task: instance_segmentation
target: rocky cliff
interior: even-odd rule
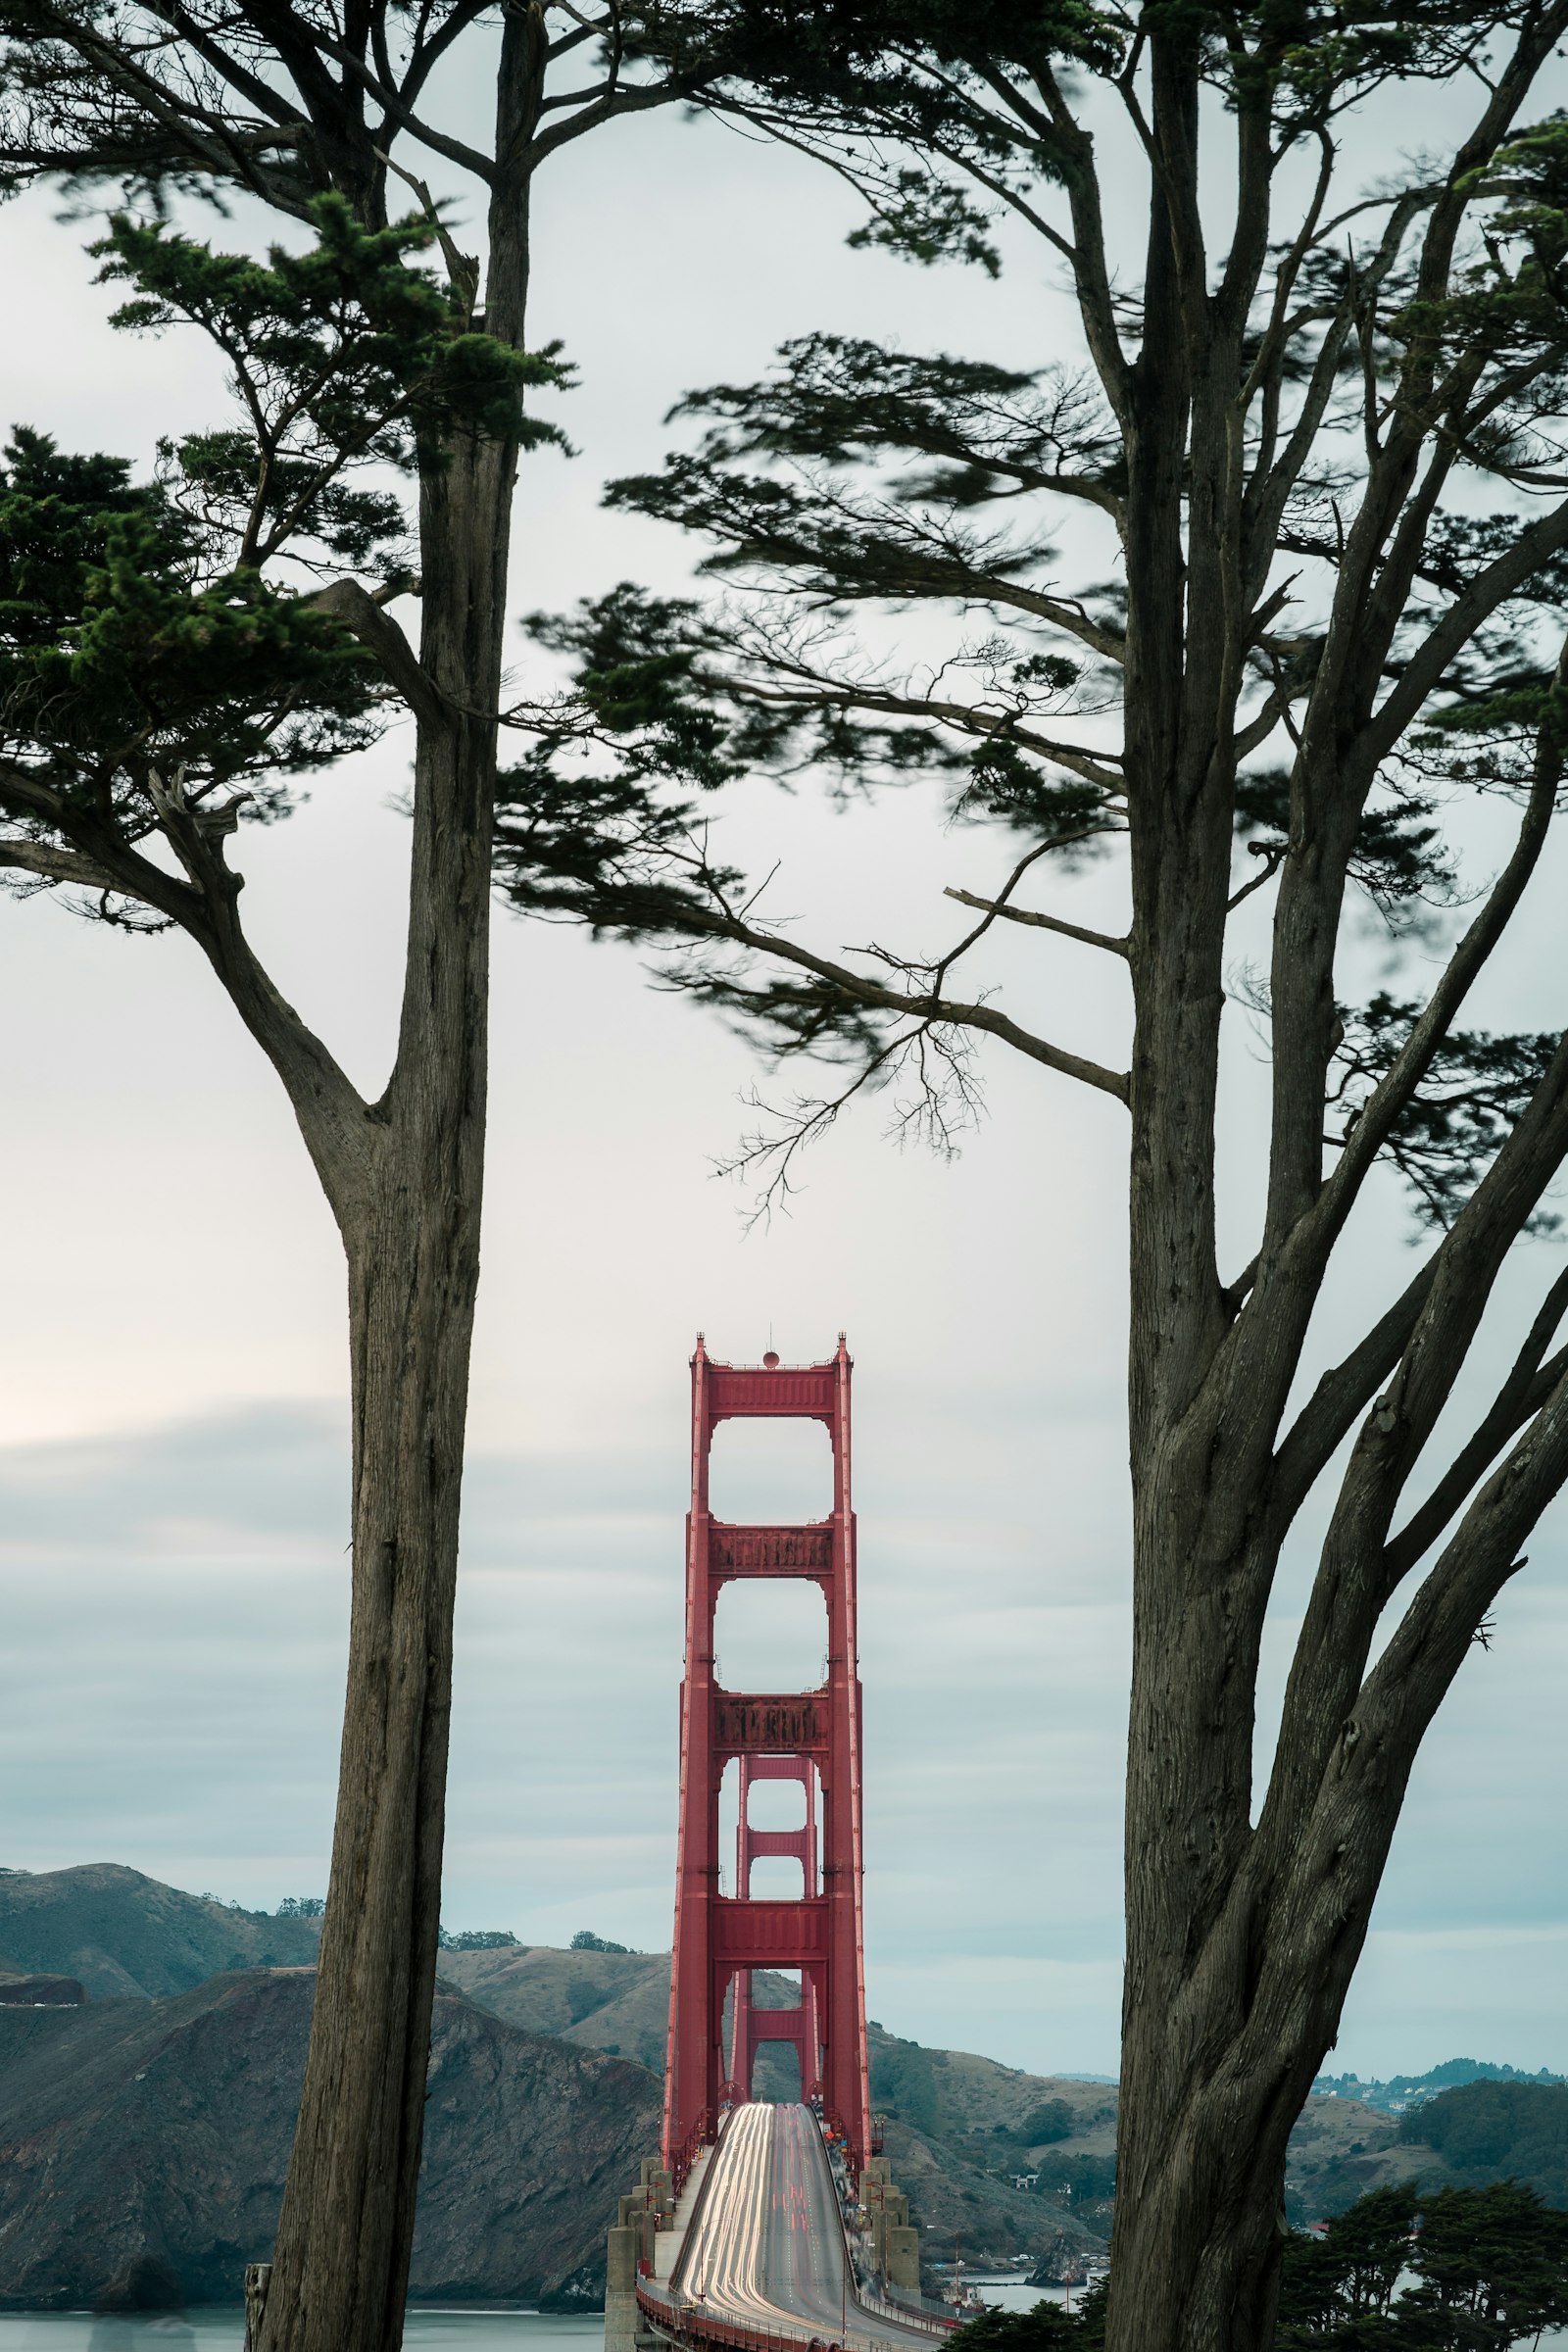
[[[236,2300],[244,2263],[270,2254],[302,2076],[314,1983],[311,1971],[255,1971],[217,1977],[171,2000],[107,2000],[79,2010],[0,2009],[0,2306],[81,2306],[137,2254],[152,2253],[172,2264],[191,2300]],[[412,2292],[419,2296],[596,2304],[602,2287],[605,2232],[625,2180],[657,2141],[660,2083],[642,2068],[521,2032],[449,1991],[437,1999]]]
[[[237,2264],[267,2250],[287,2155],[308,2014],[308,1979],[214,1972],[308,1965],[316,1956],[317,1923],[242,1911],[112,1864],[44,1873],[0,1872],[0,1975],[78,1978],[93,1999],[87,2011],[0,2006],[0,2299],[79,2294],[94,2268],[143,2229],[151,2245],[179,2247],[199,2291],[233,2294]],[[602,2230],[639,2156],[653,2148],[667,2018],[669,1954],[514,1945],[442,1953],[442,1980],[467,1997],[440,2003],[416,2277],[420,2293],[572,2297],[593,2291],[603,2267]],[[872,2103],[887,2116],[887,2148],[931,2253],[1032,2260],[1048,2275],[1103,2243],[1110,2228],[1116,2095],[1113,2084],[1027,2075],[977,2055],[923,2046],[870,2026]],[[1399,2121],[1347,2097],[1311,2096],[1291,2142],[1287,2196],[1293,2220],[1317,2219],[1389,2179],[1532,2178],[1549,2200],[1568,2200],[1562,2128],[1543,2156],[1541,2119],[1568,2090],[1502,2085],[1529,2113],[1505,2146],[1493,2130],[1479,2158],[1425,2144],[1427,2123],[1457,2091]],[[797,2095],[765,2046],[757,2079],[760,2096]],[[791,1998],[782,1982],[759,1971],[754,1995],[764,2008]],[[110,2180],[126,2201],[119,2236],[109,2228]],[[186,2211],[179,2182],[196,2182]]]

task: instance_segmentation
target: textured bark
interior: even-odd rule
[[[0,774],[0,801],[16,837],[0,838],[0,865],[135,900],[190,932],[284,1085],[339,1229],[347,1261],[353,1429],[352,1615],[333,1854],[303,2098],[259,2338],[259,2352],[388,2352],[400,2342],[418,2177],[438,1937],[461,1483],[482,1197],[492,837],[513,494],[524,426],[508,427],[503,394],[465,424],[462,384],[439,415],[416,385],[406,420],[418,456],[419,647],[359,579],[332,581],[308,600],[357,635],[416,722],[408,943],[395,1066],[381,1100],[368,1103],[253,956],[238,915],[241,878],[225,865],[222,826],[187,804],[178,775],[144,786],[178,870],[144,856],[110,808],[52,793],[20,764]],[[480,0],[411,13],[379,0],[342,14],[260,1],[104,20],[50,0],[0,0],[0,38],[31,100],[8,124],[8,166],[37,174],[241,187],[281,213],[307,220],[321,195],[345,198],[363,227],[379,231],[410,189],[430,217],[454,329],[523,350],[532,175],[543,159],[589,129],[681,94],[684,83],[623,77],[615,42],[594,68],[575,14],[562,19],[556,47],[540,5],[511,7],[478,36],[496,106],[490,149],[471,146],[421,116],[426,80],[491,13]],[[483,263],[464,255],[393,147],[457,168],[487,218]],[[564,61],[565,94],[541,118],[552,54]]]
[[[1568,1290],[1554,1286],[1501,1390],[1402,1529],[1396,1524],[1508,1255],[1568,1153],[1568,1039],[1465,1179],[1428,1260],[1291,1416],[1313,1315],[1345,1225],[1511,921],[1540,858],[1563,772],[1555,709],[1544,701],[1513,853],[1479,901],[1407,1034],[1334,1138],[1335,962],[1379,772],[1399,755],[1467,652],[1486,674],[1485,627],[1568,543],[1568,505],[1554,476],[1516,534],[1501,528],[1448,580],[1422,560],[1461,452],[1476,466],[1501,409],[1533,379],[1476,326],[1467,218],[1568,24],[1559,3],[1469,26],[1493,54],[1469,133],[1372,226],[1335,185],[1334,107],[1317,119],[1318,174],[1303,215],[1278,219],[1289,42],[1313,36],[1252,12],[1142,12],[1114,86],[1148,175],[1143,272],[1107,257],[1094,141],[1052,59],[974,47],[967,85],[933,44],[929,84],[953,110],[939,147],[995,196],[1008,157],[1048,155],[1071,235],[1051,220],[1041,172],[1020,212],[1071,271],[1101,404],[1043,403],[1050,433],[978,424],[941,371],[887,355],[886,420],[866,402],[863,491],[843,460],[816,507],[825,421],[879,380],[859,355],[785,353],[808,377],[710,396],[732,444],[712,467],[621,486],[628,502],[710,532],[726,567],[845,608],[889,591],[1033,621],[1072,655],[1122,663],[1120,760],[1047,708],[1018,721],[1037,784],[1087,780],[1099,803],[1016,820],[1030,844],[994,893],[951,892],[986,918],[941,956],[811,949],[715,883],[560,895],[597,923],[732,946],[782,974],[764,984],[700,959],[690,986],[799,1048],[825,1007],[857,1043],[852,1081],[832,1100],[781,1115],[778,1168],[874,1074],[907,1070],[945,1118],[921,1058],[934,1032],[984,1034],[1128,1105],[1134,1634],[1125,1817],[1127,1944],[1109,2352],[1265,2352],[1276,2307],[1287,2137],[1335,2033],[1419,1745],[1539,1516],[1568,1478],[1568,1348],[1548,1356]],[[897,464],[936,457],[983,502],[1055,491],[1113,517],[1125,569],[1125,633],[956,524],[924,570],[910,552],[933,477],[914,473],[902,536],[880,506]],[[1227,1283],[1215,1232],[1220,1038],[1232,908],[1272,883],[1270,1123],[1254,1261]],[[1128,963],[1135,1017],[1125,1076],[957,994],[953,970],[996,919],[1039,927]],[[949,686],[883,688],[783,629],[725,638],[732,702],[856,712],[870,728],[907,715],[971,755],[999,725],[995,701],[958,710]],[[1285,1542],[1320,1481],[1332,1497],[1267,1789],[1253,1788],[1259,1642]],[[1049,851],[1097,831],[1127,836],[1133,914],[1124,940],[1009,902]],[[1266,749],[1288,786],[1288,816],[1252,883],[1232,888],[1240,779]],[[750,491],[742,454],[780,450],[805,485],[787,523]],[[847,117],[896,129],[903,118],[875,78],[854,82]],[[1424,1579],[1371,1665],[1396,1588],[1425,1560]],[[1555,386],[1561,331],[1553,324],[1529,363]]]
[[[452,715],[419,725],[405,996],[396,1068],[371,1117],[378,1131],[368,1178],[347,1186],[339,1212],[348,1261],[352,1377],[354,1570],[348,1675],[331,1873],[308,2062],[262,2337],[263,2352],[373,2352],[400,2342],[419,2167],[439,1925],[460,1497],[482,1194],[495,722],[499,689],[514,450],[492,442],[468,442],[427,464],[420,491],[424,624],[420,662]]]
[[[1236,752],[1229,725],[1242,692],[1247,617],[1268,572],[1250,542],[1233,407],[1268,209],[1247,180],[1255,126],[1240,107],[1238,230],[1218,293],[1208,291],[1197,214],[1196,63],[1172,41],[1152,67],[1155,140],[1167,176],[1152,205],[1146,334],[1129,423],[1127,779],[1134,893],[1130,1210],[1134,1646],[1126,1796],[1126,1970],[1109,2352],[1262,2352],[1274,2334],[1287,2138],[1337,2029],[1419,1742],[1532,1519],[1558,1485],[1555,1384],[1536,1389],[1535,1461],[1491,1482],[1429,1579],[1434,1626],[1419,1628],[1420,1597],[1377,1670],[1365,1677],[1376,1625],[1397,1580],[1384,1555],[1398,1495],[1452,1386],[1505,1252],[1529,1210],[1500,1200],[1511,1156],[1528,1188],[1568,1145],[1549,1080],[1384,1345],[1368,1347],[1340,1436],[1397,1363],[1400,1403],[1372,1414],[1342,1486],[1302,1636],[1268,1799],[1252,1819],[1255,1683],[1264,1612],[1297,1502],[1275,1441],[1329,1251],[1359,1173],[1322,1179],[1323,1100],[1336,1021],[1333,982],[1348,866],[1379,751],[1374,715],[1384,651],[1431,506],[1413,495],[1425,433],[1401,416],[1374,467],[1298,762],[1292,855],[1283,872],[1273,937],[1274,1106],[1263,1249],[1239,1309],[1219,1284],[1214,1228],[1215,1107]],[[1504,926],[1539,854],[1548,812],[1539,781],[1514,861],[1446,975],[1459,995]],[[1544,50],[1541,28],[1452,176],[1492,150]],[[1423,280],[1445,284],[1457,225],[1439,205],[1423,250]],[[1494,1517],[1511,1485],[1531,1488],[1502,1541]],[[1313,1475],[1332,1450],[1318,1430]]]

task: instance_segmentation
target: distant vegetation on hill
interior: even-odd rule
[[[1507,2176],[1530,2184],[1552,2206],[1568,2207],[1568,2086],[1522,2081],[1480,2080],[1445,2093],[1401,2120],[1397,2138],[1401,2147],[1430,2151],[1441,2160],[1446,2179],[1458,2185],[1480,2185]]]
[[[961,2242],[966,2260],[1026,2259],[1043,2278],[1069,2273],[1108,2238],[1114,2186],[1115,2085],[1082,2079],[1034,2077],[975,2054],[928,2048],[872,2024],[868,2030],[872,2105],[886,2117],[886,2147],[933,2257]],[[167,2005],[224,1971],[310,1967],[319,1932],[320,1898],[293,1897],[272,1917],[180,1891],[116,1865],[47,1873],[0,1873],[0,1976],[54,1973],[80,1978],[95,2003]],[[1555,2078],[1527,2079],[1512,2068],[1462,2059],[1401,2081],[1422,2098],[1397,2115],[1359,2096],[1313,2095],[1290,2141],[1287,2211],[1297,2225],[1341,2213],[1366,2191],[1405,2180],[1468,2187],[1514,2176],[1552,2205],[1568,2207],[1568,2088]],[[527,2071],[516,2050],[529,2035],[567,2045],[562,2063],[598,2056],[630,2062],[634,2106],[654,2101],[667,2029],[669,1954],[637,1952],[584,1930],[567,1949],[519,1943],[505,1930],[445,1935],[440,1974],[445,1987],[489,2016],[511,2029],[514,2082]],[[482,2132],[483,2085],[452,2076],[440,2131]],[[798,2096],[792,2061],[763,2048],[757,2081],[760,2096]],[[122,2127],[115,2099],[81,2093],[101,2149],[111,2151]],[[753,1989],[760,2008],[782,2007],[793,1995],[783,1980],[758,1971]],[[84,2011],[58,2052],[97,2048]],[[270,2096],[279,2113],[292,2112],[279,2076]],[[258,2154],[252,2167],[265,2207],[267,2165]],[[450,2243],[460,2247],[466,2221],[456,2216]],[[540,2253],[537,2275],[562,2279]],[[61,2129],[74,2090],[62,2088]],[[493,2277],[470,2263],[473,2280]]]
[[[1561,2084],[1566,2079],[1543,2069],[1533,2075],[1511,2066],[1462,2057],[1448,2060],[1421,2075],[1398,2075],[1387,2080],[1364,2080],[1353,2074],[1318,2076],[1312,2086],[1314,2093],[1350,2098],[1385,2112],[1397,2113],[1444,2090],[1478,2081]]]
[[[314,1966],[318,1945],[319,1920],[246,1911],[209,1894],[192,1895],[117,1864],[98,1864],[45,1873],[0,1871],[0,1974],[57,1973],[77,1978],[94,2000],[122,1997],[160,1998],[183,1993],[220,1972],[263,1966]]]
[[[1473,2187],[1511,2178],[1532,2187],[1551,2206],[1568,2208],[1568,2087],[1556,2082],[1480,2078],[1436,2095],[1396,2119],[1343,2099],[1314,2099],[1293,2136],[1287,2198],[1289,2217],[1298,2224],[1342,2213],[1362,2194],[1414,2179],[1425,2189],[1447,2185]]]
[[[951,2240],[961,2240],[967,2260],[1028,2255],[1042,2279],[1074,2275],[1087,2255],[1102,2253],[1109,2231],[1114,2176],[1115,2089],[1102,2083],[1033,2076],[971,2053],[934,2049],[892,2035],[873,2021],[867,2029],[872,2105],[886,2116],[886,2148],[934,2251],[951,2251]]]

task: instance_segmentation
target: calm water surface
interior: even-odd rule
[[[412,2352],[586,2352],[603,2341],[603,2315],[561,2316],[505,2310],[411,2310],[404,2337]],[[0,2352],[88,2352],[94,2322],[91,2314],[0,2313]],[[197,2307],[187,2317],[197,2352],[242,2352],[244,2312],[237,2307]],[[1006,2310],[1027,2310],[1040,2300],[1063,2301],[1061,2287],[1032,2288],[1016,2279],[975,2278],[973,2282],[986,2302]],[[148,2328],[140,2352],[173,2352],[169,2332]],[[1540,2347],[1568,2347],[1568,2330],[1549,2330],[1539,2338]]]
[[[585,2352],[603,2340],[603,2315],[560,2316],[511,2310],[412,2309],[407,2318],[404,2342],[415,2352]],[[0,2313],[0,2352],[88,2352],[95,2323],[89,2313]],[[187,2316],[195,2352],[242,2352],[244,2328],[241,2307],[196,2307]],[[181,2330],[150,2325],[125,2331],[127,2352],[192,2352]]]

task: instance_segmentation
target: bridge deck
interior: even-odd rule
[[[807,2106],[752,2103],[735,2109],[711,2160],[704,2194],[685,2235],[671,2284],[675,2331],[701,2336],[713,2324],[807,2341],[815,2337],[859,2352],[881,2345],[933,2348],[947,2333],[939,2325],[890,2318],[858,2299],[849,2269],[832,2172],[816,2120]]]

